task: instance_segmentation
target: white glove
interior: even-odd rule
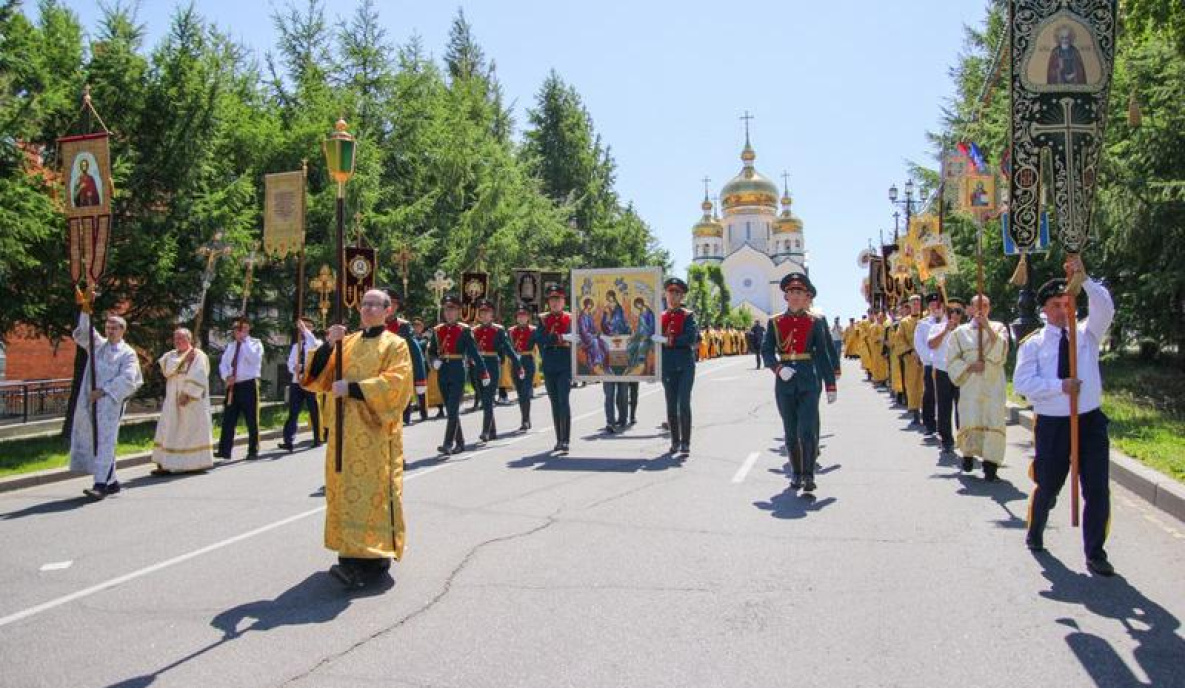
[[[415,386],[415,395],[422,395],[426,393],[427,389],[426,384],[421,386]]]
[[[483,387],[487,387],[490,385],[491,379],[488,377],[484,377],[481,379],[481,383]]]
[[[837,391],[833,390],[830,390],[826,392],[828,404],[832,404],[836,402],[837,398]]]
[[[561,335],[562,339],[570,343],[577,343],[578,339],[577,335],[573,333],[568,333]]]
[[[784,381],[789,382],[795,374],[796,371],[790,366],[782,366],[778,372],[778,376]]]
[[[443,360],[439,359],[435,359],[437,360],[433,360],[432,365],[433,369],[438,371],[442,368],[443,364]]]
[[[651,336],[651,340],[656,343],[662,344],[667,343],[668,339],[665,335],[655,334]]]

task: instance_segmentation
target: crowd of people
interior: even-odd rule
[[[446,418],[439,454],[446,457],[467,450],[459,407],[469,384],[481,413],[481,442],[498,438],[494,409],[500,387],[516,390],[523,432],[531,429],[532,398],[541,372],[551,411],[557,456],[568,454],[571,429],[572,347],[582,345],[562,288],[551,288],[537,324],[525,304],[517,308],[513,328],[494,323],[494,303],[476,303],[476,323],[461,322],[461,300],[449,294],[441,302],[442,321],[431,328],[399,317],[400,295],[382,290],[367,291],[359,306],[360,330],[333,325],[321,341],[303,318],[289,356],[288,417],[279,447],[294,452],[299,416],[309,411],[315,448],[326,442],[326,546],[340,555],[331,572],[348,588],[365,587],[385,573],[402,552],[405,533],[402,516],[403,430],[417,410],[422,423],[434,405]],[[780,281],[787,309],[745,333],[729,327],[699,328],[695,314],[682,305],[688,286],[676,277],[663,282],[666,306],[648,343],[662,348],[661,364],[671,456],[681,461],[691,454],[693,385],[699,359],[755,353],[757,369],[769,369],[790,467],[790,487],[809,497],[815,490],[822,399],[835,403],[842,356],[859,359],[867,380],[911,413],[911,426],[946,453],[961,452],[962,470],[971,472],[978,459],[987,481],[996,481],[1006,452],[1006,362],[1011,344],[1007,327],[991,320],[991,302],[981,294],[967,301],[938,294],[911,296],[892,314],[875,309],[845,329],[812,308],[817,291],[806,274],[792,272]],[[1087,279],[1079,258],[1067,262],[1070,280],[1052,280],[1038,291],[1047,325],[1020,342],[1013,379],[1015,390],[1033,402],[1037,416],[1034,492],[1026,541],[1033,551],[1042,551],[1044,524],[1070,469],[1070,398],[1077,395],[1081,476],[1085,499],[1084,537],[1088,567],[1101,575],[1114,574],[1103,548],[1109,517],[1107,420],[1102,412],[1097,352],[1114,314],[1110,297],[1103,285]],[[219,443],[212,441],[208,358],[184,327],[174,331],[174,347],[157,361],[167,386],[153,453],[154,473],[201,471],[231,456],[239,416],[248,426],[247,460],[258,457],[259,375],[264,348],[241,317],[218,366],[227,391]],[[92,329],[85,311],[73,338],[95,357],[82,382],[71,441],[71,467],[94,475],[87,496],[98,501],[120,491],[114,458],[123,406],[143,382],[135,352],[122,340],[128,325],[116,315],[106,318],[103,334]],[[636,423],[637,382],[605,382],[605,433],[618,433]],[[1067,328],[1075,309],[1072,294],[1081,283],[1087,293],[1091,315],[1076,328],[1078,376],[1070,375]]]
[[[909,427],[922,433],[924,440],[958,461],[963,472],[973,472],[978,460],[985,481],[997,481],[1007,450],[1007,364],[1010,348],[1017,347],[1012,378],[1013,390],[1033,404],[1035,457],[1029,473],[1035,484],[1030,503],[1026,542],[1031,551],[1044,551],[1044,531],[1048,515],[1070,472],[1071,416],[1077,416],[1080,475],[1084,502],[1083,525],[1084,546],[1088,569],[1102,576],[1115,573],[1103,547],[1110,522],[1108,422],[1101,408],[1102,385],[1098,354],[1114,315],[1114,305],[1104,285],[1088,278],[1080,257],[1067,260],[1067,279],[1052,279],[1037,291],[1043,326],[1015,344],[1005,324],[991,320],[991,300],[981,293],[967,300],[939,293],[911,296],[895,310],[873,309],[859,321],[851,319],[842,334],[844,357],[859,360],[867,381],[911,415]],[[1087,293],[1088,317],[1075,325],[1077,375],[1071,375],[1070,324],[1076,320],[1076,297],[1079,287]],[[1075,397],[1077,408],[1071,411],[1071,399]]]

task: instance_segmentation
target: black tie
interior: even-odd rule
[[[1066,379],[1070,378],[1070,347],[1069,343],[1068,330],[1063,328],[1061,338],[1059,343],[1058,362],[1058,375],[1059,379]]]

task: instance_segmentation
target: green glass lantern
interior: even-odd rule
[[[344,185],[352,176],[354,171],[356,142],[353,136],[346,131],[347,125],[344,119],[339,119],[335,126],[335,130],[322,144],[331,178],[340,185]]]

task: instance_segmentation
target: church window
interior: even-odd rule
[[[750,241],[752,237],[751,236],[751,223],[747,221],[745,224],[746,234],[746,241]]]

